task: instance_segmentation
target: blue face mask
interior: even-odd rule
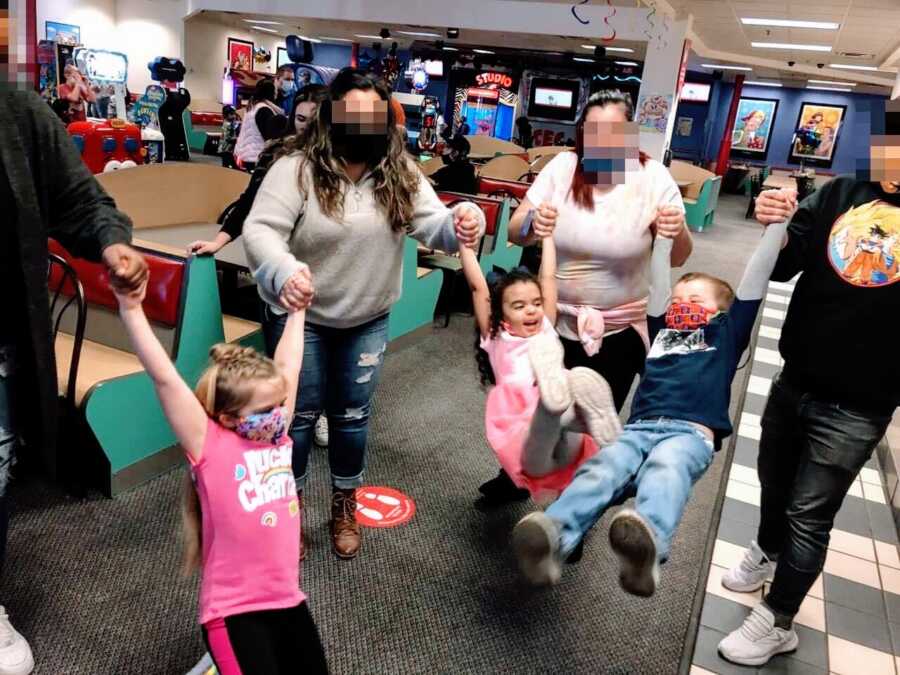
[[[286,433],[288,413],[286,407],[278,406],[267,412],[253,414],[242,418],[235,431],[240,436],[251,441],[273,443],[279,439]]]
[[[286,95],[291,95],[295,90],[295,85],[294,81],[290,80],[283,80],[281,87],[282,92]]]

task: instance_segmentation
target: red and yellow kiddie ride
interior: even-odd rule
[[[146,152],[142,145],[140,128],[136,125],[119,119],[89,119],[90,120],[70,124],[67,130],[81,153],[82,160],[94,174],[102,173],[144,164]]]

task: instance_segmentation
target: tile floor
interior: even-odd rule
[[[796,653],[775,657],[763,668],[736,666],[719,657],[716,644],[728,633],[738,627],[762,597],[762,592],[743,594],[727,591],[721,584],[722,573],[741,559],[758,526],[760,490],[756,467],[760,420],[771,381],[782,365],[777,346],[781,324],[794,285],[772,282],[765,302],[759,336],[752,358],[748,391],[738,428],[738,436],[710,571],[690,675],[772,674],[821,675],[900,675],[900,563],[897,533],[886,498],[883,476],[874,457],[853,484],[836,520],[823,573],[812,589],[794,622],[801,641]]]

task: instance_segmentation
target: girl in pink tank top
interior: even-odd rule
[[[578,466],[604,445],[614,440],[621,430],[608,385],[602,377],[584,367],[565,371],[563,364],[563,349],[554,327],[557,317],[556,252],[552,238],[543,239],[543,255],[539,278],[520,267],[487,282],[473,250],[464,247],[460,253],[462,266],[472,293],[477,334],[476,355],[483,385],[494,384],[488,395],[485,416],[486,436],[502,467],[500,476],[482,486],[481,491],[490,501],[503,482],[510,482],[519,489],[523,498],[529,495],[539,501],[551,501],[570,483]],[[509,500],[509,492],[505,495],[495,501]]]
[[[142,307],[146,287],[138,295],[117,295],[121,317],[136,353],[153,382],[166,417],[191,466],[185,481],[184,529],[186,571],[200,567],[200,618],[203,634],[220,675],[263,673],[328,673],[318,633],[299,586],[299,571],[301,515],[291,468],[292,443],[287,431],[296,396],[303,353],[304,311],[291,313],[272,360],[249,348],[231,344],[214,345],[210,351],[210,366],[201,376],[194,392],[184,382],[150,327]]]

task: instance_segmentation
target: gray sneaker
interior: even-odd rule
[[[597,373],[587,368],[577,367],[568,372],[569,386],[577,414],[581,417],[589,433],[598,446],[602,447],[615,441],[622,432],[621,424],[614,405],[612,393],[607,381]]]
[[[539,334],[529,340],[529,358],[540,393],[542,406],[551,414],[561,414],[572,405],[572,395],[570,391],[567,373],[563,366],[564,351],[561,343],[555,335]]]
[[[323,413],[317,420],[314,433],[314,443],[320,447],[327,447],[329,442],[329,430],[327,417]]]
[[[774,613],[762,602],[756,606],[741,626],[723,639],[718,646],[719,654],[727,660],[741,665],[758,666],[765,664],[775,655],[795,651],[798,645],[799,639],[793,628],[783,629],[775,626]]]
[[[619,581],[623,589],[632,594],[643,597],[649,597],[654,594],[659,580],[659,568],[656,545],[651,528],[637,512],[630,509],[623,509],[612,519],[609,535],[611,547],[620,559],[620,572]]]
[[[514,529],[512,535],[512,545],[522,573],[532,584],[541,586],[554,585],[560,580],[562,568],[559,552],[559,532],[555,523],[542,512],[533,512],[521,519]]]
[[[29,644],[25,639],[12,625],[4,608],[0,605],[0,675],[28,675],[34,670],[34,660]]]

